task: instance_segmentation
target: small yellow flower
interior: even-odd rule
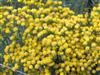
[[[85,70],[84,67],[81,67],[81,70],[84,71]]]
[[[92,73],[95,74],[96,72],[96,70],[92,70]]]
[[[24,67],[24,70],[25,72],[29,70],[28,69],[27,67]]]
[[[33,66],[31,65],[30,64],[29,69],[33,69]]]
[[[35,69],[39,69],[39,65],[37,63],[35,66]]]
[[[64,75],[64,72],[61,72],[60,75]]]
[[[70,67],[68,66],[64,69],[68,72],[70,71]]]
[[[15,36],[11,36],[10,39],[10,40],[14,40],[15,38]]]
[[[0,19],[3,18],[2,14],[0,14]]]
[[[10,12],[4,12],[4,16],[7,16],[9,13]]]
[[[96,47],[96,43],[92,43],[91,45],[92,47]]]
[[[66,53],[71,53],[72,50],[69,48],[67,50],[66,48]]]
[[[11,32],[9,28],[5,28],[4,31],[6,33],[10,33]]]

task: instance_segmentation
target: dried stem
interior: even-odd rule
[[[22,74],[23,75],[27,75],[27,74],[18,70],[16,70],[16,72]],[[7,66],[6,67],[6,68],[12,70],[13,72],[13,69],[11,67]],[[6,66],[0,63],[0,67]]]

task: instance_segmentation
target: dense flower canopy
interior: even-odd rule
[[[18,2],[20,2],[25,5],[22,7],[15,8],[12,6],[4,6],[0,7],[1,11],[0,12],[0,28],[2,33],[0,33],[0,38],[2,41],[4,37],[8,38],[9,44],[5,47],[4,52],[4,61],[3,63],[5,68],[1,73],[1,74],[6,75],[13,75],[13,72],[15,72],[18,70],[20,70],[26,74],[31,75],[82,75],[90,75],[94,74],[99,71],[100,71],[100,5],[97,6],[99,7],[94,7],[92,13],[91,11],[91,15],[85,14],[80,14],[76,15],[70,8],[66,7],[62,7],[62,2],[58,0],[58,1],[47,0],[46,2],[42,2],[42,0],[38,1],[34,0],[28,0],[30,1],[24,0],[18,0]],[[6,66],[10,66],[11,68],[10,70],[6,68]]]

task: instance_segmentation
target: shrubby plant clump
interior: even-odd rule
[[[1,41],[5,35],[7,37],[9,42],[7,46],[5,47],[4,52],[4,57],[3,55],[4,60],[3,64],[4,64],[3,68],[4,68],[2,72],[1,71],[1,75],[14,75],[13,72],[17,72],[20,70],[24,73],[30,75],[84,75],[90,75],[95,74],[95,73],[100,71],[100,5],[97,6],[99,7],[94,7],[92,13],[91,11],[91,15],[85,14],[81,14],[75,15],[75,13],[67,7],[62,7],[62,2],[60,1],[56,1],[48,0],[45,2],[32,0],[28,1],[27,0],[21,1],[23,0],[18,0],[18,2],[24,2],[21,4],[26,4],[22,7],[19,7],[15,9],[13,6],[4,6],[0,7],[1,10],[0,15],[0,24],[1,32],[0,37]],[[7,69],[8,65],[12,69]]]

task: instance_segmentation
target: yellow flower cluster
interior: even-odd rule
[[[19,70],[22,68],[24,73],[25,72],[29,75],[53,75],[51,74],[58,75],[90,75],[94,74],[98,71],[100,71],[100,60],[100,5],[97,6],[99,7],[94,7],[90,17],[88,19],[88,14],[83,15],[81,14],[77,15],[67,7],[65,7],[59,6],[62,4],[61,1],[56,2],[51,0],[47,0],[46,4],[42,4],[42,0],[39,2],[35,0],[18,0],[18,2],[22,2],[26,4],[32,4],[36,6],[41,6],[38,8],[29,8],[31,7],[27,5],[20,8],[20,7],[16,9],[11,6],[4,6],[0,8],[1,9],[0,14],[0,25],[2,28],[2,32],[6,33],[4,34],[9,34],[9,37],[8,37],[11,42],[10,44],[6,46],[4,52],[5,52],[4,57],[4,62],[3,62],[5,66],[11,66],[13,71]],[[4,75],[9,74],[14,75],[9,71],[4,71]],[[51,5],[54,3],[55,5],[56,6]]]

